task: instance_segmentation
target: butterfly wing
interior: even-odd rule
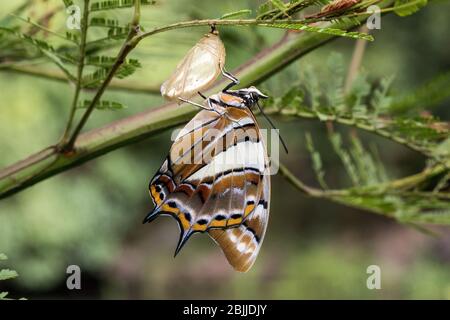
[[[198,92],[207,89],[213,83],[220,73],[225,61],[225,49],[223,43],[218,35],[214,33],[207,34],[192,48],[189,51],[179,64],[169,79],[165,81],[161,87],[161,94],[169,100],[178,101],[179,97],[186,99],[190,98]]]
[[[265,176],[267,164],[267,155],[256,122],[249,109],[227,107],[226,109],[217,106],[214,111],[201,111],[190,121],[177,137],[166,160],[150,183],[150,192],[156,208],[147,216],[145,221],[149,221],[162,214],[169,214],[177,219],[181,231],[176,253],[180,250],[193,233],[208,231],[213,239],[221,246],[229,261],[235,269],[242,271],[248,270],[256,258],[267,224],[270,183],[269,176]],[[231,244],[233,236],[242,229],[238,242]],[[249,232],[253,234],[251,241],[247,241]],[[215,232],[224,230],[227,233]],[[243,244],[247,248],[242,251]],[[251,249],[253,254],[249,255]]]
[[[221,230],[222,229],[215,229],[208,231],[211,237],[222,249],[228,261],[237,271],[246,272],[251,268],[256,259],[263,241],[267,226],[269,216],[270,200],[270,175],[265,175],[263,179],[263,190],[262,195],[255,210],[250,215],[239,227]]]

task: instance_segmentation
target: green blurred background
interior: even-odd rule
[[[122,148],[36,185],[0,202],[0,251],[8,255],[9,260],[1,265],[18,270],[19,278],[0,283],[0,291],[10,291],[10,297],[45,298],[113,298],[164,299],[168,298],[273,299],[355,299],[450,299],[450,235],[447,228],[432,227],[440,236],[430,236],[408,226],[374,214],[303,196],[279,176],[273,176],[271,216],[265,241],[254,267],[246,274],[236,273],[227,263],[220,249],[205,235],[195,235],[174,260],[173,253],[178,237],[178,229],[173,219],[161,218],[146,226],[140,223],[152,206],[147,189],[148,182],[164,159],[170,146],[170,131],[133,145]],[[450,48],[448,34],[450,27],[450,6],[448,1],[440,1],[405,19],[391,14],[382,18],[382,29],[373,33],[377,41],[367,45],[362,67],[374,81],[386,75],[395,75],[394,90],[400,92],[408,92],[450,68]],[[66,84],[0,71],[0,166],[8,165],[55,142],[63,131],[72,97],[72,88]],[[315,122],[274,117],[290,149],[289,155],[282,155],[282,159],[289,168],[308,183],[316,185],[303,133],[310,131],[324,159],[328,183],[336,188],[347,185],[341,165],[330,149],[325,126]],[[131,79],[137,83],[156,85],[168,76],[181,58],[208,28],[198,28],[167,32],[145,40],[131,56],[140,59],[143,66]],[[147,28],[177,21],[214,17],[243,8],[256,9],[260,1],[238,1],[158,0],[157,5],[144,9],[142,25]],[[227,68],[231,70],[280,38],[284,31],[244,27],[228,27],[219,29],[227,50]],[[351,39],[340,39],[317,50],[293,64],[260,86],[275,96],[280,95],[297,79],[304,66],[320,67],[331,52],[341,53],[348,64],[356,42]],[[377,146],[391,176],[400,177],[417,172],[424,166],[424,159],[403,147],[372,135],[361,133],[364,144]],[[108,91],[106,97],[129,106],[122,111],[95,111],[87,127],[92,128],[162,104],[162,98],[156,95]],[[69,291],[66,287],[66,267],[72,264],[80,265],[82,272],[82,290]],[[382,275],[382,290],[368,290],[366,268],[373,264],[380,266]],[[0,3],[1,18],[20,5],[21,0]],[[448,121],[450,113],[447,101],[432,111]],[[65,33],[64,14],[62,7],[61,18],[49,26],[54,30]],[[131,11],[122,9],[111,14],[126,22]],[[42,10],[59,5],[60,1],[38,1]]]

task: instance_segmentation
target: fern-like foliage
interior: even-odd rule
[[[344,70],[341,57],[337,54],[331,54],[327,63],[328,69],[324,79],[329,79],[319,85],[317,72],[308,67],[303,70],[297,85],[290,89],[281,97],[275,100],[272,105],[278,112],[288,115],[297,115],[302,117],[317,118],[323,121],[334,121],[370,131],[391,139],[420,152],[437,161],[446,161],[436,150],[449,136],[449,126],[430,114],[425,114],[417,108],[415,113],[410,111],[406,114],[399,114],[398,109],[404,107],[412,101],[403,102],[403,107],[399,107],[399,101],[390,94],[390,89],[394,78],[390,76],[383,78],[377,83],[370,83],[364,74],[358,75],[352,85],[348,93],[344,94]],[[443,82],[439,81],[437,85],[441,86]],[[420,105],[422,111],[425,105]]]
[[[100,100],[100,101],[96,103],[95,108],[98,110],[113,110],[111,111],[119,110],[127,108],[126,106],[118,102],[106,100]],[[92,102],[91,100],[83,100],[78,106],[79,109],[84,109],[88,107]]]
[[[350,137],[350,146],[345,146],[342,134],[334,133],[329,136],[333,149],[340,160],[345,173],[349,178],[351,185],[341,189],[329,189],[327,184],[324,180],[326,170],[321,167],[320,154],[315,150],[311,148],[312,142],[310,135],[308,135],[306,141],[318,182],[324,189],[322,196],[347,205],[363,209],[394,218],[403,223],[423,223],[450,224],[450,212],[449,207],[450,195],[448,191],[450,187],[449,170],[444,170],[436,176],[440,177],[437,183],[430,179],[426,181],[421,180],[406,182],[402,185],[390,184],[390,177],[386,173],[385,169],[376,152],[371,152],[365,148],[360,140],[355,136]]]
[[[330,132],[329,137],[331,148],[339,160],[350,184],[330,188],[320,152],[315,148],[311,134],[306,134],[306,145],[311,157],[312,166],[321,189],[317,194],[335,201],[392,217],[404,223],[427,223],[450,224],[450,133],[448,123],[442,122],[428,113],[424,115],[423,110],[428,105],[422,104],[403,114],[399,111],[416,101],[424,102],[422,93],[418,93],[419,98],[398,99],[390,93],[394,78],[390,76],[372,84],[363,72],[356,77],[350,90],[344,92],[344,67],[342,57],[334,53],[329,57],[324,71],[310,66],[304,69],[297,84],[287,90],[285,94],[266,103],[267,112],[317,119],[328,122],[335,122],[356,127],[389,138],[422,153],[428,157],[430,166],[434,163],[433,171],[425,171],[413,178],[390,184],[395,179],[388,175],[376,149],[368,150],[355,134],[346,139],[338,132]],[[425,85],[432,92],[436,91],[435,84],[439,89],[446,80],[445,75]],[[323,77],[326,81],[318,81],[319,72]]]
[[[29,35],[21,32],[17,29],[10,28],[6,27],[0,27],[0,36],[8,40],[3,44],[9,45],[20,46],[23,52],[29,52],[31,47],[32,48],[38,51],[37,52],[31,53],[27,53],[24,55],[30,55],[34,58],[45,57],[59,67],[69,79],[73,80],[74,78],[71,72],[67,67],[65,63],[71,60],[70,56],[66,55],[61,55],[49,42]],[[11,38],[9,37],[14,37],[17,41],[10,42]]]
[[[82,80],[82,86],[85,88],[95,88],[99,86],[105,79],[108,73],[109,69],[115,61],[115,57],[101,56],[88,56],[87,58],[86,65],[97,67],[97,69],[93,72],[84,76]],[[127,77],[133,74],[141,65],[139,61],[135,59],[127,59],[121,66],[115,74],[115,77],[122,79]]]
[[[417,12],[418,10],[427,5],[428,1],[429,0],[396,0],[395,3],[394,11],[397,15],[402,16],[407,16]]]
[[[6,269],[0,269],[0,281],[2,281],[16,278],[17,276],[18,278],[18,273],[14,270]],[[5,299],[7,299],[8,292],[0,292],[0,300]],[[0,262],[8,259],[6,255],[2,253],[0,253]]]
[[[273,20],[279,18],[289,18],[309,7],[315,7],[319,8],[324,5],[327,4],[327,0],[296,0],[288,2],[284,2],[280,0],[269,0],[260,5],[257,12],[257,19],[262,20]]]
[[[91,12],[108,10],[125,8],[129,8],[133,6],[134,4],[134,0],[108,0],[104,1],[101,1],[95,2],[91,4],[90,9]],[[141,0],[141,5],[152,5],[156,3],[156,1],[148,0]]]

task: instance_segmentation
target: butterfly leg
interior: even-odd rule
[[[179,97],[178,99],[183,102],[188,103],[192,105],[209,111],[213,111],[211,109],[204,106],[195,102]]]
[[[222,91],[223,92],[225,92],[232,88],[234,86],[239,84],[240,83],[239,79],[238,79],[230,73],[228,72],[223,68],[221,68],[222,75],[228,79],[232,81],[232,82],[225,87]]]
[[[198,107],[208,111],[211,111],[216,113],[220,116],[223,116],[224,114],[225,113],[221,113],[213,108],[210,104],[210,102],[207,98],[208,102],[209,108],[192,101],[184,99],[179,97],[178,99],[182,101]]]

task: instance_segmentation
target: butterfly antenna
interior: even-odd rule
[[[277,129],[269,117],[265,114],[263,110],[259,104],[259,102],[256,102],[256,104],[258,108],[261,113],[271,126],[274,130],[275,129],[284,148],[287,154],[288,154],[288,150],[286,145],[283,139],[279,133]]]

